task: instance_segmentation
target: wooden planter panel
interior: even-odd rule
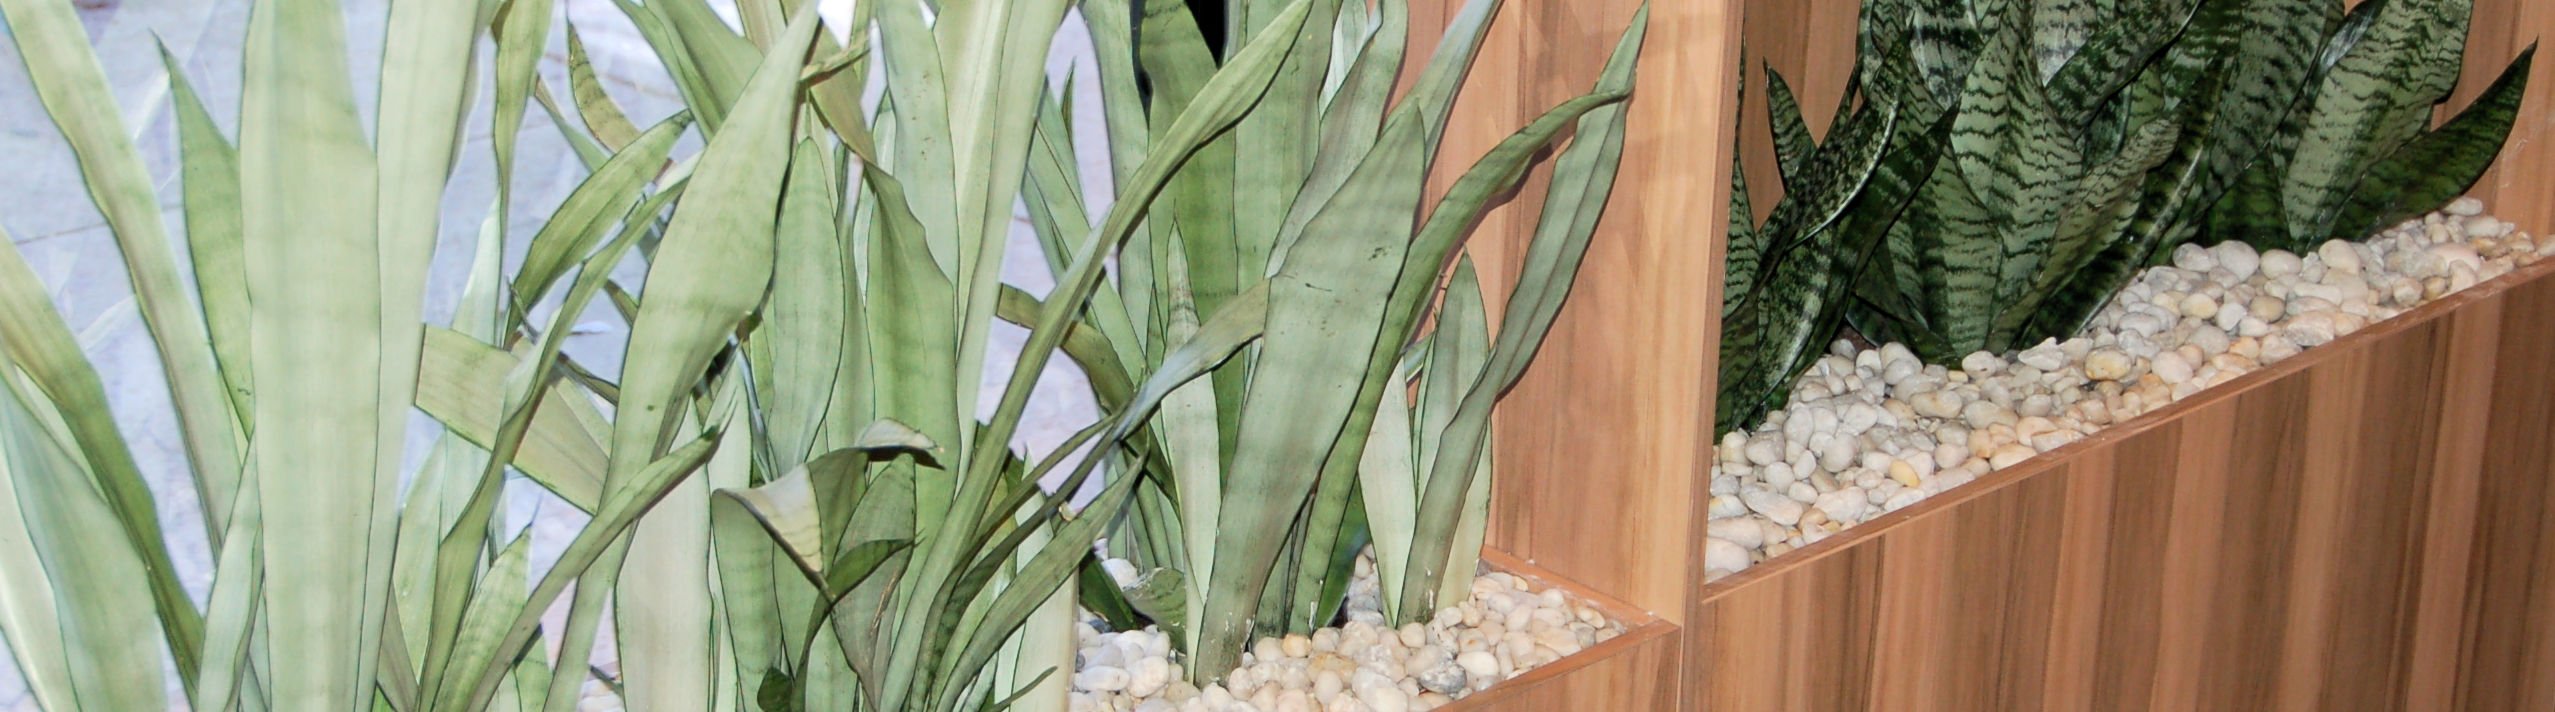
[[[2555,371],[2555,265],[2541,265],[2337,342],[1707,587],[1692,628],[1696,710],[2555,710],[2555,516]]]

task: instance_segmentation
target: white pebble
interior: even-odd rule
[[[2304,264],[2299,256],[2284,250],[2275,249],[2260,253],[2258,267],[2263,275],[2272,280],[2277,281],[2300,274]]]
[[[2193,366],[2179,354],[2174,352],[2165,352],[2157,355],[2150,363],[2151,372],[2166,384],[2177,384],[2189,380],[2193,375]]]
[[[2197,273],[2205,273],[2217,268],[2217,263],[2211,251],[2197,244],[2185,243],[2175,248],[2171,255],[2171,261],[2175,267]]]
[[[1803,513],[1804,504],[1786,496],[1763,490],[1744,491],[1741,496],[1743,502],[1752,510],[1779,524],[1786,526],[1796,525]]]
[[[1118,692],[1128,689],[1131,682],[1131,675],[1125,670],[1113,667],[1087,667],[1073,675],[1073,687],[1080,690],[1096,692]]]
[[[2227,241],[2211,247],[2209,250],[2218,267],[2231,273],[2235,280],[2239,282],[2249,279],[2256,273],[2261,265],[2261,258],[2251,245],[2238,241]]]
[[[2362,267],[2362,261],[2358,250],[2354,244],[2345,240],[2329,240],[2319,247],[2318,252],[2327,270],[2358,274]]]
[[[2134,359],[2126,352],[2112,348],[2103,348],[2090,351],[2086,357],[2084,370],[2087,378],[2097,381],[2117,381],[2126,377],[2134,366]]]
[[[1863,520],[1869,505],[1868,496],[1862,489],[1855,487],[1848,487],[1835,491],[1820,495],[1815,504],[1818,509],[1826,513],[1830,520],[1847,523],[1856,523]]]
[[[1128,695],[1139,698],[1151,697],[1162,691],[1173,679],[1172,669],[1167,659],[1160,657],[1148,657],[1138,661],[1129,671],[1130,678],[1125,690]]]
[[[1761,548],[1766,541],[1757,519],[1749,518],[1721,518],[1708,521],[1708,533],[1710,537],[1726,541],[1741,547],[1743,556],[1745,551]]]
[[[1751,566],[1750,547],[1743,547],[1735,542],[1715,536],[1706,538],[1704,568],[1737,572]]]
[[[2455,242],[2450,242],[2432,246],[2426,250],[2428,255],[2440,261],[2443,266],[2452,270],[2461,264],[2469,270],[2482,270],[2483,261],[2474,248],[2466,244]]]

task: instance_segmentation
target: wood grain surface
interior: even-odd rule
[[[1735,62],[1737,7],[1720,1],[1652,4],[1616,188],[1586,256],[1574,291],[1526,378],[1505,396],[1495,423],[1497,479],[1490,546],[1642,607],[1673,623],[1682,620],[1694,589],[1706,490],[1692,475],[1709,466],[1710,399],[1716,352],[1720,241],[1709,225],[1726,215],[1731,75],[1713,69]],[[1434,178],[1441,186],[1503,138],[1551,106],[1587,92],[1638,6],[1638,0],[1518,0],[1504,3],[1459,99]],[[1491,294],[1506,294],[1532,235],[1548,181],[1548,159],[1524,188],[1481,221],[1467,249]],[[1460,1],[1414,0],[1413,27],[1441,27]],[[1404,72],[1414,74],[1425,57],[1415,52]]]
[[[1706,587],[1692,629],[1690,710],[2555,710],[2555,453],[2555,288],[2555,264],[2541,264],[2377,326]]]

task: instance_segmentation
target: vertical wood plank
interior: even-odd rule
[[[2504,297],[2498,295],[2459,310],[2447,320],[2443,359],[2446,369],[2438,399],[2441,411],[2437,442],[2431,447],[2431,480],[2421,538],[2419,567],[2422,572],[2413,610],[2401,634],[2410,644],[2401,708],[2417,710],[2452,709],[2455,700],[2475,534],[2490,402],[2498,360]]]
[[[1691,564],[1701,540],[1717,324],[1719,262],[1729,159],[1730,65],[1735,61],[1738,0],[1700,0],[1653,5],[1629,117],[1624,156],[1614,192],[1582,267],[1575,290],[1527,377],[1505,397],[1496,420],[1493,546],[1620,597],[1672,621],[1683,621],[1702,571]],[[1474,77],[1460,96],[1436,172],[1450,177],[1537,112],[1588,90],[1639,0],[1515,1],[1501,9]],[[1505,294],[1532,233],[1545,179],[1539,178],[1484,219],[1467,247],[1492,294]],[[1448,16],[1452,0],[1414,0],[1413,18]],[[1405,71],[1414,72],[1423,60],[1417,53]]]
[[[2092,679],[2085,709],[2106,712],[2146,710],[2155,696],[2161,645],[2168,633],[2196,638],[2195,626],[2168,627],[2164,609],[2170,582],[2204,583],[2196,573],[2208,562],[2195,560],[2193,546],[2203,539],[2188,533],[2176,537],[2176,517],[2218,503],[2214,496],[2178,497],[2177,474],[2183,468],[2183,433],[2186,427],[2208,428],[2214,442],[2223,442],[2223,430],[2216,427],[2228,412],[2224,408],[2194,412],[2190,418],[2143,432],[2112,445],[2104,457],[2113,472],[2111,507],[2097,518],[2112,542],[2099,563],[2104,573]],[[2186,589],[2175,589],[2194,600],[2207,594]]]
[[[2335,603],[2326,595],[2334,581],[2342,531],[2365,523],[2344,521],[2346,490],[2369,484],[2348,475],[2358,453],[2345,445],[2359,433],[2366,398],[2365,387],[2374,374],[2370,357],[2364,352],[2336,360],[2305,375],[2310,407],[2293,411],[2289,421],[2304,421],[2302,449],[2294,454],[2301,464],[2295,519],[2287,538],[2295,544],[2290,557],[2285,606],[2255,611],[2278,610],[2286,620],[2276,656],[2275,696],[2284,712],[2307,712],[2324,708],[2326,702],[2318,692],[2323,685]]]
[[[2107,562],[2114,542],[2110,524],[2116,497],[2115,457],[2104,455],[2080,459],[2067,465],[2066,499],[2057,534],[2059,546],[2046,659],[2041,663],[2044,685],[2035,710],[2087,710],[2095,707],[2094,686],[2100,674],[2103,617],[2106,611]],[[2136,541],[2122,540],[2123,544],[2135,546]]]
[[[1888,558],[1883,567],[1874,640],[1871,709],[1880,712],[1920,712],[1957,709],[1947,706],[1952,693],[1950,682],[1960,655],[1953,646],[1955,610],[1947,591],[1955,588],[1952,557],[1959,544],[1957,523],[1952,516],[1910,521],[1884,539]]]
[[[2461,709],[2486,710],[2548,709],[2555,704],[2545,678],[2555,677],[2555,659],[2544,647],[2545,638],[2555,635],[2555,581],[2549,581],[2549,569],[2555,569],[2555,532],[2547,512],[2555,497],[2548,473],[2555,469],[2555,397],[2555,380],[2543,365],[2555,361],[2555,340],[2545,337],[2555,320],[2555,280],[2539,280],[2509,293],[2504,310],[2496,381],[2484,444],[2479,516],[2468,603],[2467,648],[2460,661]]]
[[[2193,652],[2207,649],[2212,626],[2207,614],[2209,603],[2220,596],[2217,573],[2223,566],[2220,554],[2224,548],[2212,525],[2222,521],[2229,484],[2222,474],[2227,470],[2237,411],[2232,399],[2190,411],[2176,421],[2181,438],[2176,442],[2169,515],[2158,600],[2158,635],[2149,700],[2155,712],[2197,709],[2205,662]]]

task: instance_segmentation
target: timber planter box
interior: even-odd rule
[[[2411,311],[1709,584],[1704,569],[1721,265],[1733,147],[1754,174],[1773,175],[1759,104],[1740,111],[1733,81],[1765,60],[1794,80],[1804,106],[1830,106],[1850,74],[1857,0],[1691,0],[1654,3],[1620,180],[1572,298],[1529,374],[1504,403],[1494,446],[1500,467],[1488,556],[1496,567],[1558,584],[1623,616],[1633,632],[1456,703],[1459,710],[2555,710],[2555,486],[2555,262],[2541,262]],[[1460,97],[1445,156],[1474,156],[1535,111],[1584,87],[1637,0],[1509,0],[1484,47],[1477,79]],[[2555,219],[2555,73],[2542,66],[2499,163],[2472,192],[2522,231],[2545,236]],[[2462,109],[2522,47],[2555,30],[2555,4],[2529,0],[2476,0],[2464,77],[2445,110]],[[1511,279],[1533,224],[1494,212],[1469,248],[1488,285]],[[1461,2],[1422,0],[1413,6],[1413,26],[1441,20]],[[1537,203],[1541,186],[1529,185],[1513,202]]]
[[[2541,513],[2555,506],[2555,375],[2538,365],[2555,363],[2555,265],[2540,264],[2424,307],[1704,587],[1691,618],[1690,701],[1707,710],[2075,710],[2079,709],[2530,710],[2555,708],[2555,522]]]

